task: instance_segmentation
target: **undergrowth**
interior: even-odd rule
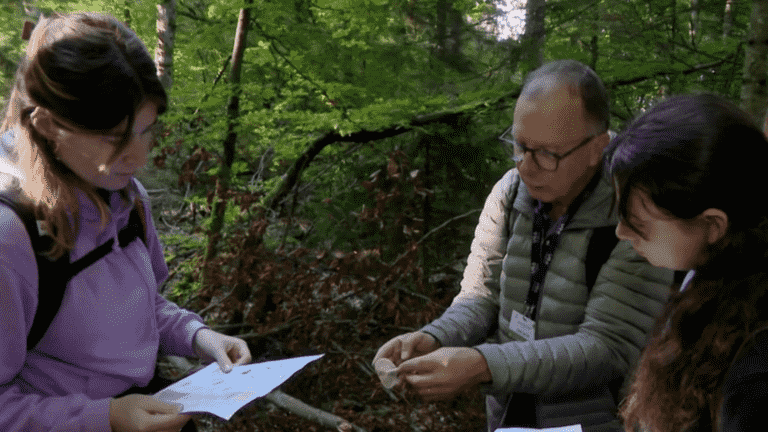
[[[386,168],[375,173],[362,185],[374,203],[353,214],[353,225],[363,231],[378,228],[398,235],[377,237],[380,243],[370,242],[365,249],[344,250],[302,246],[300,241],[287,242],[277,236],[288,236],[299,219],[291,217],[277,218],[259,206],[260,195],[246,189],[228,192],[230,212],[238,217],[230,218],[216,257],[204,264],[205,237],[204,223],[190,223],[193,219],[203,220],[211,209],[192,202],[185,212],[164,217],[186,222],[187,230],[163,229],[174,224],[159,223],[173,280],[165,295],[187,308],[200,313],[208,324],[224,332],[245,338],[256,362],[325,352],[325,357],[307,367],[282,386],[283,391],[311,405],[335,414],[369,431],[430,430],[481,430],[485,425],[482,399],[476,391],[442,403],[423,403],[408,393],[384,392],[370,364],[377,348],[393,336],[418,329],[440,315],[456,293],[462,267],[450,262],[441,268],[440,277],[426,276],[422,267],[422,223],[417,208],[430,191],[423,187],[418,174],[410,170],[404,153],[392,153]],[[322,430],[320,426],[262,402],[258,401],[239,412],[230,422],[208,421],[221,431],[264,431]],[[206,273],[205,287],[200,284],[204,269]]]

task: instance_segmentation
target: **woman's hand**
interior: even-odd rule
[[[211,361],[216,361],[223,373],[229,373],[234,365],[248,364],[251,360],[251,354],[246,342],[240,339],[219,333],[207,328],[203,328],[198,331],[195,336],[195,350],[197,354],[201,359]]]
[[[112,432],[177,432],[192,418],[187,415],[180,415],[178,406],[166,403],[145,395],[133,394],[110,400],[109,419]]]

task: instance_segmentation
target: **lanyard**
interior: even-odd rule
[[[565,214],[557,220],[549,235],[546,235],[546,224],[543,205],[538,205],[534,212],[532,238],[530,288],[526,299],[524,313],[525,317],[535,320],[536,316],[541,287],[548,271],[555,251],[558,245],[563,231],[583,202],[587,200],[602,176],[597,172],[585,188],[569,206]]]

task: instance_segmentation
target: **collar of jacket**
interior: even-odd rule
[[[138,194],[138,186],[134,178],[123,191],[97,191],[100,198],[106,202],[110,210],[111,218],[115,220],[127,219],[130,212],[134,205],[134,202]],[[81,220],[90,223],[97,224],[101,221],[97,206],[89,199],[83,191],[77,189],[77,195]]]
[[[588,198],[581,206],[565,228],[565,231],[579,229],[592,229],[607,226],[616,226],[618,222],[617,210],[614,207],[614,190],[609,177],[603,169],[598,174],[601,178],[592,194]],[[519,181],[518,188],[513,206],[514,210],[532,217],[535,207],[535,201],[530,195],[527,188],[523,182]],[[520,176],[516,171],[515,175]]]

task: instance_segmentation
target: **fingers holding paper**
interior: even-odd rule
[[[451,399],[463,391],[481,383],[491,381],[492,377],[484,357],[476,350],[472,348],[441,348],[427,354],[404,362],[396,368],[397,375],[415,392],[426,401]]]
[[[160,401],[150,396],[133,394],[110,400],[109,416],[110,425],[113,432],[131,432],[140,431],[155,432],[178,431],[192,418],[187,415],[180,415],[178,406]]]
[[[212,361],[216,361],[223,372],[227,373],[231,371],[233,366],[246,364],[251,362],[251,354],[246,342],[241,339],[222,334],[214,331],[207,328],[203,328],[198,331],[195,337],[195,349],[201,359]]]

